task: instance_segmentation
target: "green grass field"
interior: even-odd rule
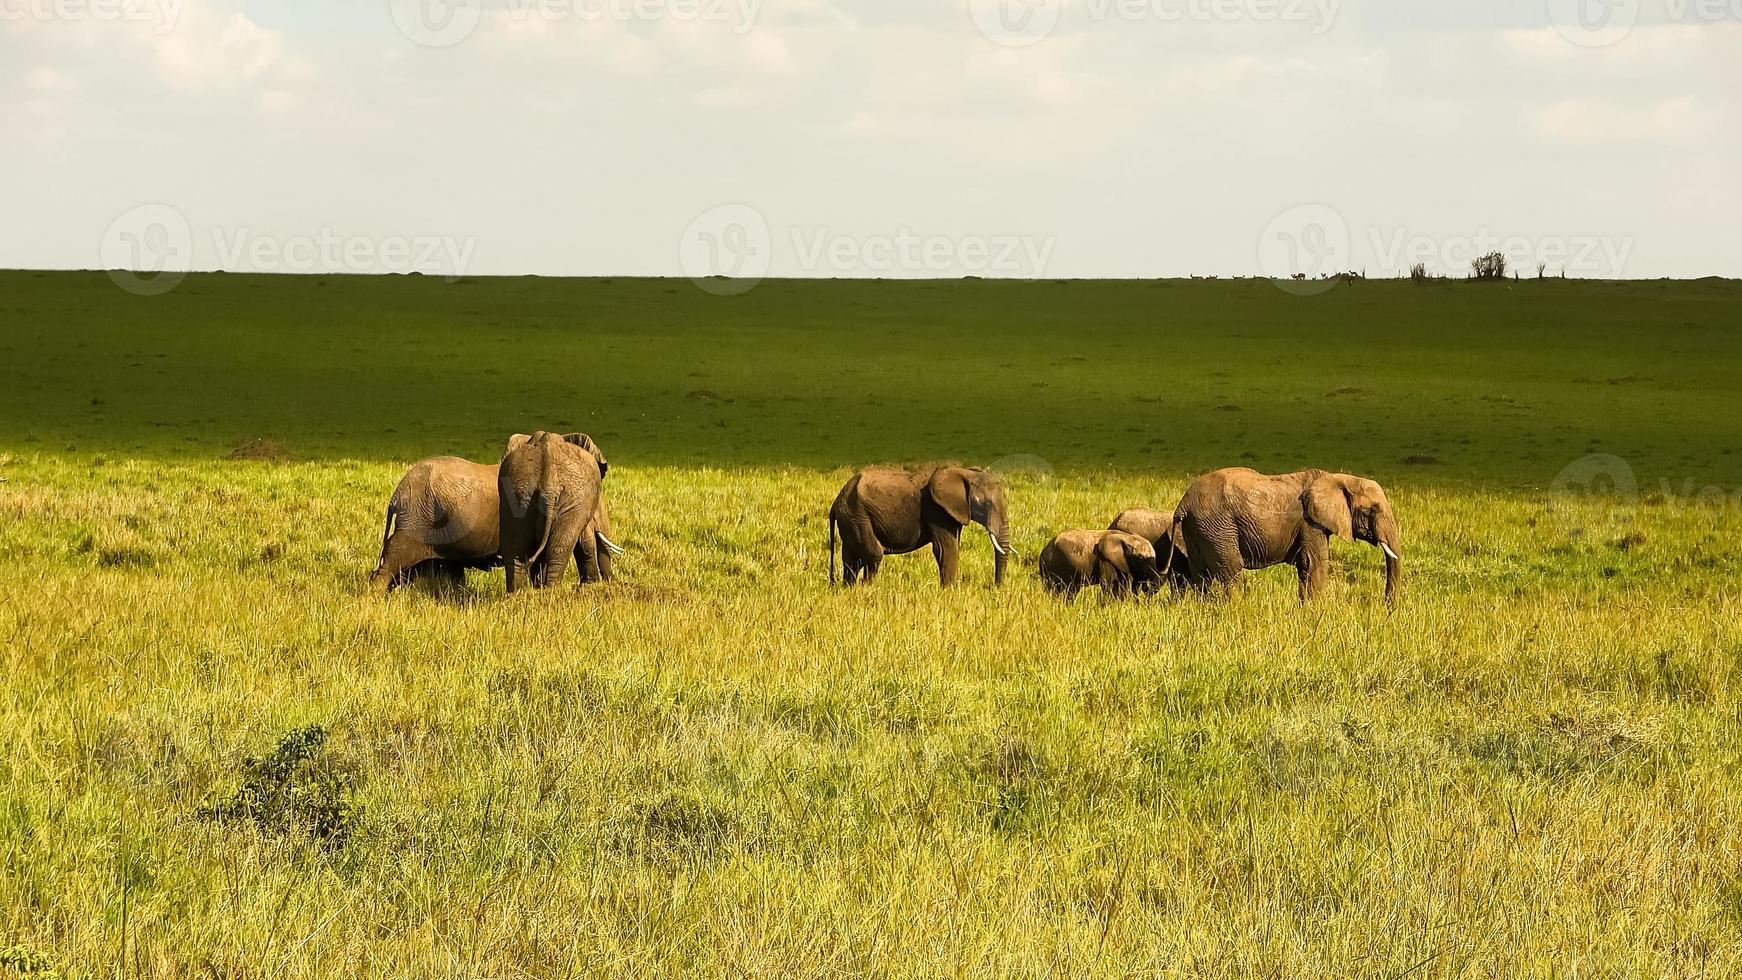
[[[99,274],[0,274],[0,976],[311,977],[345,976],[1736,976],[1742,957],[1742,283],[1362,283],[1303,298],[1264,282],[772,282],[732,299],[678,281],[192,276],[165,297],[131,297]],[[1172,506],[1190,474],[1223,465],[1352,470],[1386,484],[1406,535],[1404,595],[1388,614],[1377,552],[1340,543],[1330,594],[1302,608],[1288,568],[1259,573],[1232,599],[1058,604],[1041,594],[1031,561],[1056,529],[1102,525],[1127,505]],[[509,432],[541,427],[591,431],[610,456],[619,581],[504,598],[500,575],[474,574],[463,591],[364,596],[388,495],[407,462],[441,452],[493,460]],[[891,559],[874,589],[828,589],[825,507],[853,467],[947,457],[1008,466],[1017,562],[998,592],[984,535],[965,537],[967,586],[940,594],[927,556]],[[311,724],[328,734],[307,761],[247,766]],[[1626,460],[1638,492],[1585,492],[1602,459]]]

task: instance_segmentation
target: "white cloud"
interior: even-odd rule
[[[1649,145],[1706,143],[1713,134],[1727,131],[1730,107],[1718,101],[1694,96],[1678,96],[1660,100],[1633,104],[1587,98],[1569,98],[1523,109],[1528,129],[1537,138],[1548,142],[1575,145],[1598,145],[1635,143]]]
[[[771,29],[753,32],[744,38],[746,62],[758,71],[770,74],[785,74],[794,70],[795,64],[785,40]]]
[[[230,15],[220,26],[200,23],[191,24],[161,36],[152,35],[148,43],[154,44],[157,64],[166,80],[179,87],[192,88],[248,82],[262,76],[281,62],[283,41],[279,32],[262,29],[239,11]]]

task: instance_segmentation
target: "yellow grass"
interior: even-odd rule
[[[1391,486],[1408,542],[1404,601],[1387,613],[1376,552],[1340,543],[1330,595],[1301,608],[1287,568],[1258,574],[1233,599],[1059,604],[1040,592],[1031,559],[1054,529],[1102,524],[1125,505],[1171,505],[1186,476],[1012,478],[1017,563],[1007,588],[992,592],[985,536],[966,538],[967,587],[940,594],[928,556],[891,559],[877,587],[845,594],[827,588],[824,509],[846,470],[639,468],[621,461],[608,482],[625,555],[612,586],[503,598],[500,576],[475,573],[462,594],[407,590],[381,602],[363,595],[395,463],[101,462],[44,454],[9,458],[0,490],[0,975],[54,969],[69,976],[218,977],[445,976],[1733,976],[1742,970],[1742,795],[1738,795],[1741,515],[1731,500],[1551,498],[1544,494]],[[331,765],[355,777],[356,830],[346,847],[199,818],[198,808],[237,789],[241,764],[311,723],[328,728]]]

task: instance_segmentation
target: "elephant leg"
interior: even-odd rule
[[[1153,595],[1159,590],[1160,582],[1156,565],[1153,560],[1141,554],[1127,554],[1127,562],[1131,575],[1133,593],[1145,596]]]
[[[596,562],[600,581],[609,582],[614,578],[613,558],[609,550],[598,539],[594,533],[592,537],[596,550]],[[578,554],[576,560],[580,560]]]
[[[1130,579],[1125,570],[1119,567],[1112,561],[1103,559],[1097,565],[1097,580],[1104,594],[1115,599],[1124,598],[1130,591]]]
[[[1303,603],[1311,599],[1324,585],[1327,580],[1330,560],[1328,537],[1307,529],[1298,548],[1295,562],[1299,583],[1299,598]]]
[[[1054,571],[1043,566],[1039,574],[1043,588],[1049,595],[1069,598],[1070,580]]]
[[[596,536],[588,528],[580,535],[573,555],[579,568],[581,583],[586,584],[604,580],[608,560],[608,551],[599,545]]]
[[[570,563],[580,547],[578,529],[552,528],[551,538],[535,572],[539,577],[535,587],[547,588],[559,585],[566,574]],[[581,573],[584,581],[589,565],[583,565]],[[591,568],[596,574],[596,560],[589,559]],[[590,556],[595,546],[589,542],[586,547]]]
[[[378,568],[372,573],[370,583],[373,591],[384,594],[411,581],[415,576],[417,566],[436,557],[425,544],[411,535],[396,532],[390,538],[384,549]]]
[[[840,524],[840,545],[844,584],[851,585],[861,581],[868,584],[875,579],[884,554],[881,543],[877,540],[868,519],[861,518],[847,523]]]
[[[954,586],[959,579],[960,531],[935,526],[932,530],[932,550],[938,566],[941,587],[948,588]]]
[[[1207,593],[1218,589],[1225,594],[1232,594],[1244,565],[1237,544],[1230,533],[1228,542],[1206,541],[1192,552],[1192,576],[1200,590]]]

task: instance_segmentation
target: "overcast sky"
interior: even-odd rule
[[[0,267],[81,268],[116,266],[470,274],[1184,276],[1399,271],[1415,261],[1461,276],[1472,251],[1502,247],[1519,264],[1586,276],[1742,275],[1742,0],[312,0],[0,0]]]

